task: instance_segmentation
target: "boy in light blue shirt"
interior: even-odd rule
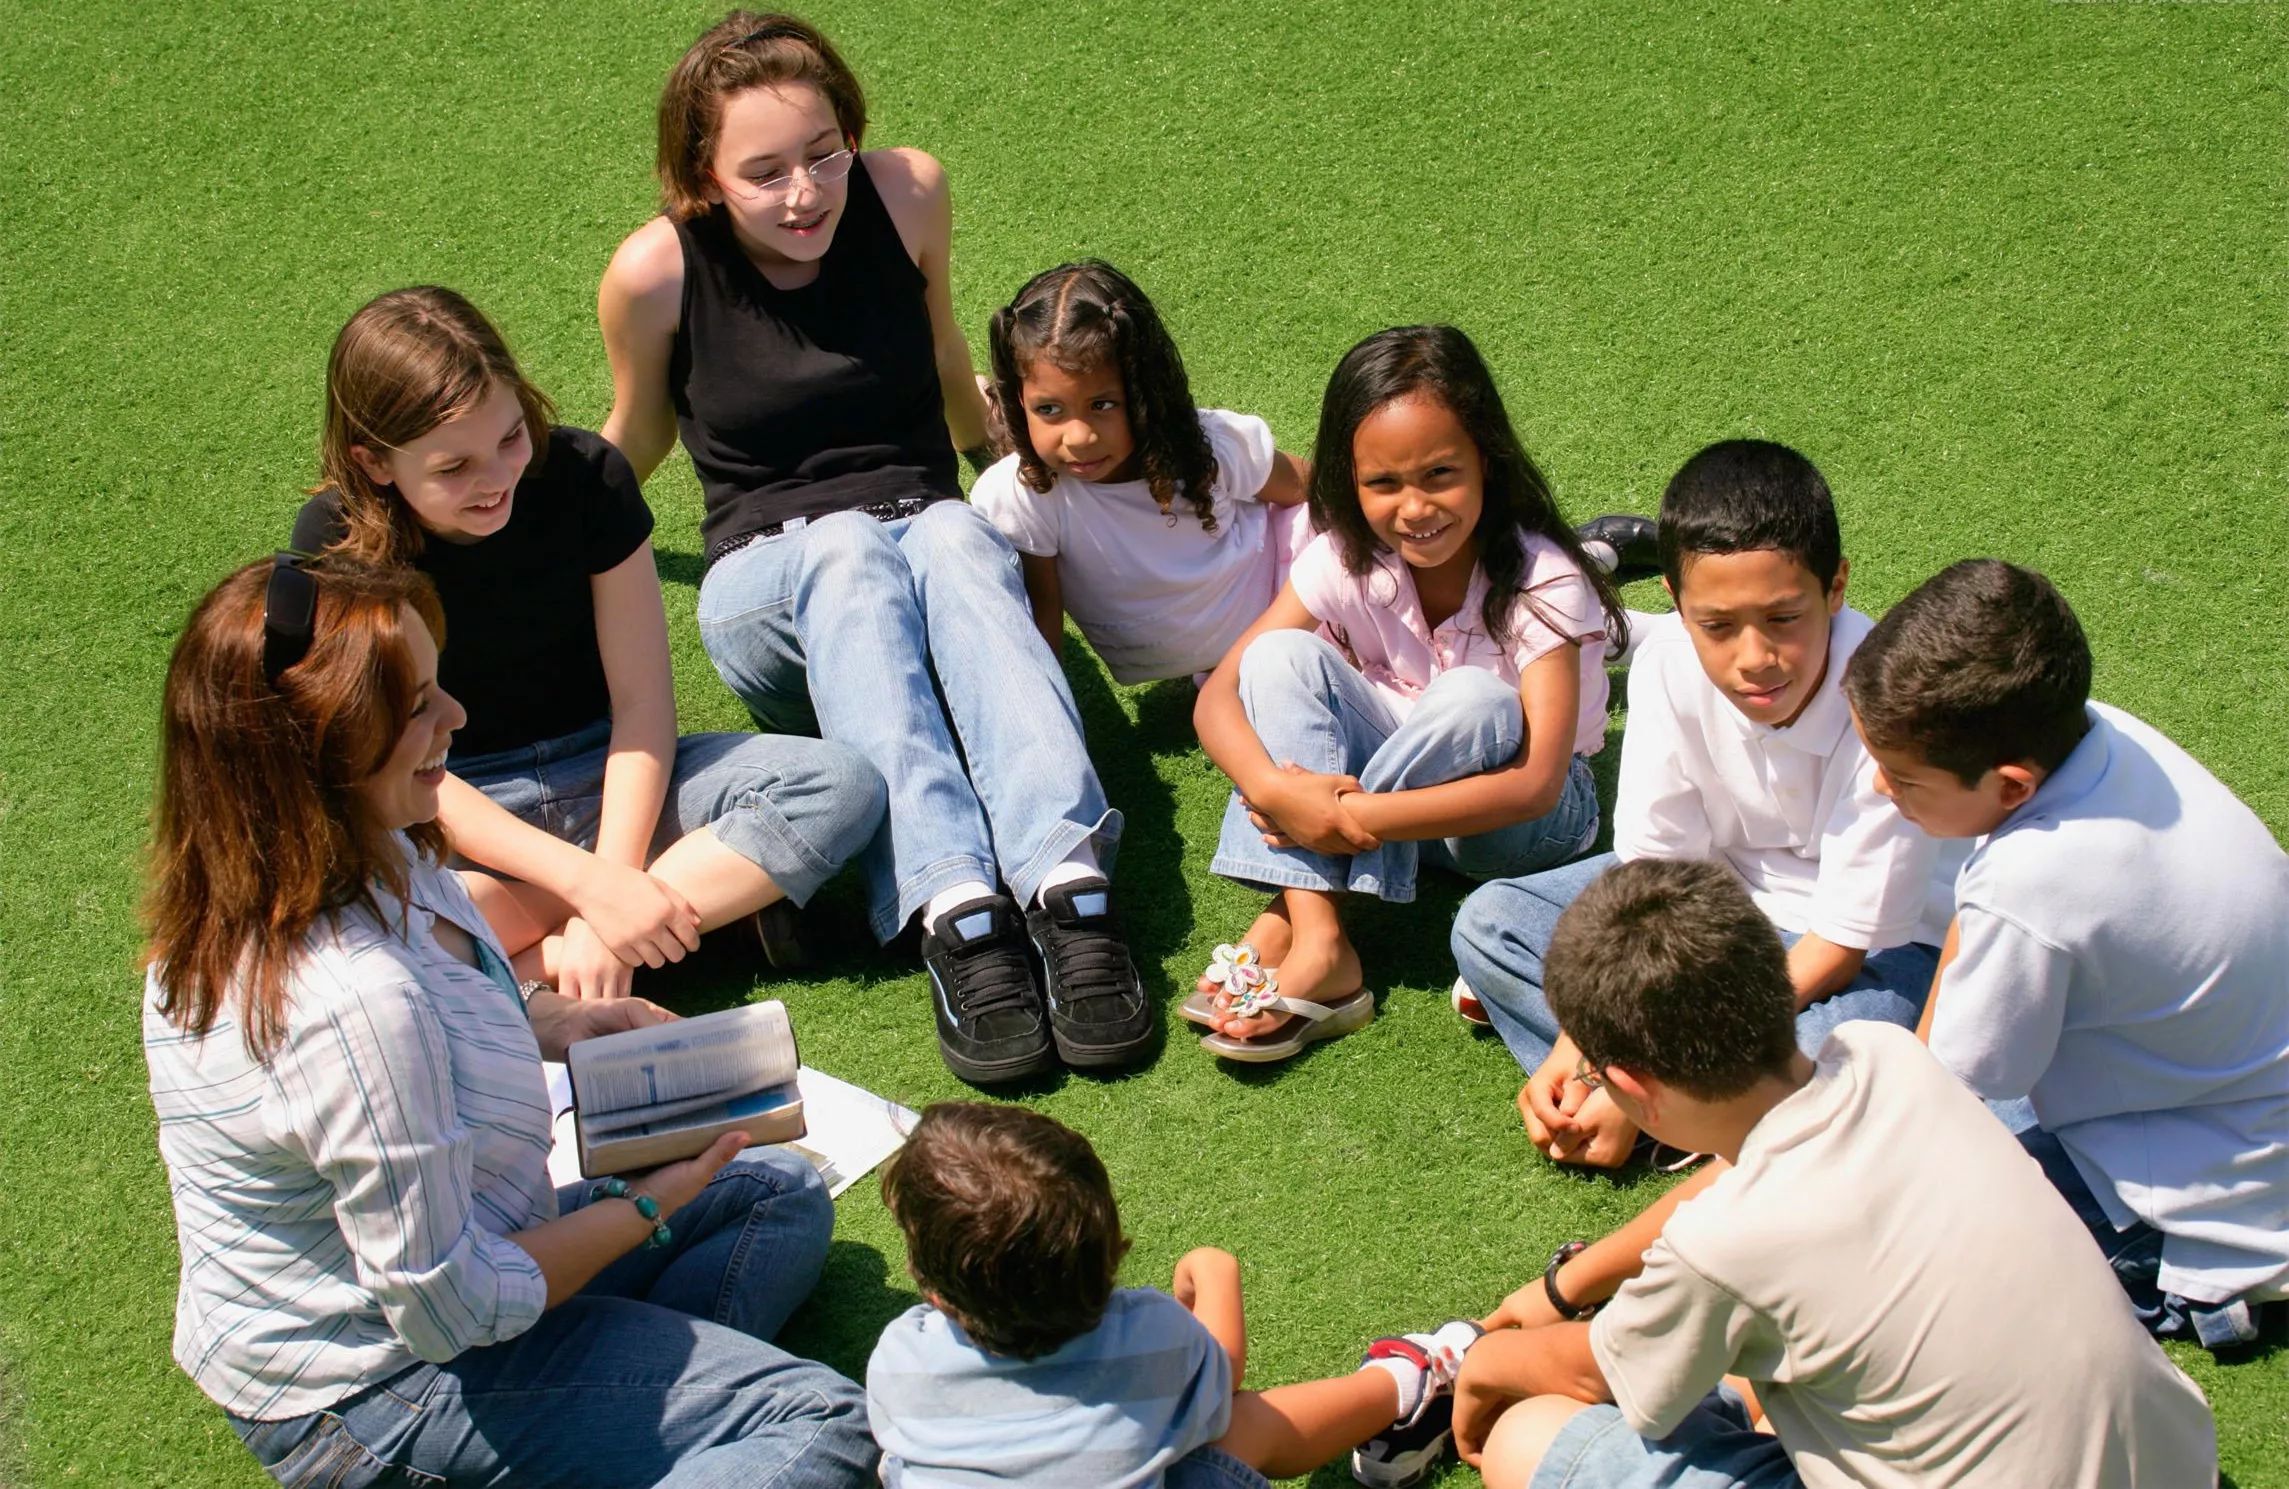
[[[1425,1478],[1446,1451],[1451,1433],[1451,1385],[1478,1325],[1452,1322],[1436,1332],[1375,1341],[1355,1373],[1259,1392],[1240,1389],[1246,1349],[1238,1260],[1217,1248],[1199,1247],[1179,1260],[1169,1292],[1113,1287],[1126,1248],[1107,1172],[1083,1136],[1024,1107],[943,1102],[929,1107],[883,1177],[884,1200],[907,1239],[910,1271],[927,1300],[889,1324],[870,1359],[866,1379],[870,1425],[884,1451],[882,1478],[889,1489],[965,1489],[1022,1483],[1088,1485],[1096,1489],[1266,1489],[1267,1477],[1298,1477],[1355,1448],[1354,1474],[1364,1484],[1397,1489]]]
[[[2130,714],[2089,701],[2091,653],[2070,607],[2042,575],[1993,560],[1970,560],[1944,570],[1891,610],[1852,657],[1845,679],[1857,726],[1900,813],[1936,837],[1977,839],[1957,882],[1956,913],[1923,1029],[1934,1055],[1991,1103],[2027,1097],[2037,1125],[2021,1139],[2099,1239],[2147,1326],[2161,1336],[2192,1336],[2214,1349],[2256,1339],[2259,1309],[2289,1297],[2289,861],[2259,818],[2192,757]]]

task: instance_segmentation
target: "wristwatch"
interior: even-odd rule
[[[1564,1264],[1587,1249],[1587,1242],[1575,1240],[1564,1244],[1553,1254],[1544,1271],[1543,1278],[1546,1297],[1561,1318],[1568,1321],[1576,1321],[1588,1317],[1596,1311],[1597,1304],[1576,1305],[1565,1298],[1558,1287],[1557,1273]]]

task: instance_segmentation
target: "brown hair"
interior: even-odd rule
[[[496,382],[512,389],[523,411],[537,465],[545,456],[547,435],[556,415],[552,404],[523,374],[495,326],[463,296],[445,287],[418,286],[383,294],[357,311],[336,337],[328,362],[326,407],[319,457],[321,483],[312,493],[338,489],[349,534],[334,549],[369,564],[407,563],[422,551],[423,533],[411,510],[391,487],[372,482],[352,454],[353,444],[377,452],[399,448],[481,405]]]
[[[2048,772],[2063,763],[2087,733],[2093,659],[2085,634],[2067,601],[2042,574],[1990,558],[1959,561],[1923,583],[1889,611],[1855,650],[1843,677],[1847,695],[1868,739],[1879,748],[1905,750],[1973,787],[1995,766],[2028,761]]]
[[[1033,1359],[1096,1327],[1110,1298],[1120,1262],[1128,1250],[1106,1170],[1086,1139],[1051,1118],[1020,1107],[952,1101],[930,1105],[882,1177],[883,1200],[906,1236],[911,1274],[979,1346],[995,1354]]]
[[[743,91],[802,82],[816,87],[827,101],[851,149],[862,147],[867,111],[858,80],[825,36],[807,23],[790,15],[739,10],[732,12],[693,43],[671,72],[659,100],[656,168],[661,182],[663,212],[681,222],[709,212],[710,163],[717,145],[725,102]]]
[[[161,1014],[192,1036],[203,1039],[230,1003],[251,1056],[264,1059],[284,1034],[288,971],[307,933],[323,916],[357,904],[377,911],[375,888],[403,898],[408,866],[388,829],[370,819],[354,789],[386,762],[412,717],[417,693],[402,618],[409,606],[440,642],[445,625],[434,587],[418,572],[329,560],[309,565],[317,597],[309,652],[271,684],[264,673],[264,609],[272,562],[253,563],[225,579],[198,604],[174,649],[164,689],[160,777],[144,913]],[[445,840],[434,823],[406,829],[419,851],[436,860]]]
[[[1576,897],[1559,919],[1544,961],[1544,993],[1558,1021],[1594,1067],[1618,1066],[1653,1076],[1703,1100],[1721,1100],[1745,1092],[1764,1076],[1784,1072],[1796,1048],[1794,995],[1780,936],[1727,867],[1703,861],[1635,860],[1609,869]]]

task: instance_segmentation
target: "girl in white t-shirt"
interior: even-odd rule
[[[1099,260],[1059,266],[1036,276],[990,322],[994,395],[1016,451],[980,474],[970,498],[1019,552],[1037,627],[1056,653],[1068,610],[1118,682],[1126,684],[1204,673],[1272,600],[1307,532],[1302,464],[1275,448],[1268,424],[1253,416],[1194,407],[1180,355],[1148,298],[1126,276]]]
[[[1310,480],[1310,515],[1320,533],[1297,558],[1282,592],[1234,644],[1202,689],[1194,719],[1206,752],[1235,782],[1212,868],[1276,894],[1238,946],[1221,946],[1184,1016],[1213,1030],[1203,1044],[1228,1059],[1281,1060],[1311,1042],[1364,1025],[1375,1010],[1338,912],[1345,892],[1411,902],[1422,863],[1481,879],[1537,872],[1581,853],[1595,839],[1599,811],[1587,758],[1603,745],[1606,707],[1605,651],[1627,626],[1613,590],[1559,514],[1548,484],[1517,438],[1488,369],[1467,336],[1450,326],[1385,330],[1355,346],[1339,363],[1324,396]]]

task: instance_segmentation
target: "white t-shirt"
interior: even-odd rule
[[[1634,1277],[1591,1322],[1591,1348],[1627,1423],[1648,1438],[1669,1433],[1727,1372],[1748,1377],[1806,1489],[1931,1489],[1942,1484],[2015,1489],[2180,1489],[2214,1482],[2215,1426],[2203,1396],[2145,1333],[2084,1227],[2007,1130],[1904,1029],[1860,1021],[1839,1026],[1824,1045],[1813,1081],[1770,1111],[1749,1134],[1737,1165],[1674,1213]]]
[[[1272,471],[1276,449],[1270,428],[1261,418],[1205,408],[1199,412],[1219,470],[1210,498],[1217,530],[1205,531],[1198,515],[1181,493],[1167,514],[1160,511],[1143,479],[1102,484],[1059,475],[1047,493],[1034,493],[1019,477],[1017,456],[1007,456],[979,476],[969,499],[1022,554],[1056,558],[1065,608],[1117,680],[1126,685],[1210,670],[1277,594],[1285,574],[1279,523],[1301,523],[1300,510],[1268,509],[1259,496]]]
[[[1931,1036],[1934,1055],[1988,1099],[2030,1097],[2039,1123],[2057,1136],[2118,1228],[2142,1219],[2164,1232],[2161,1287],[2200,1302],[2289,1288],[2289,859],[2254,813],[2186,752],[2134,716],[2093,703],[2089,733],[2028,801],[1975,849],[1958,880],[1960,951],[1943,979]]]
[[[1866,615],[1845,608],[1832,621],[1825,678],[1792,725],[1782,728],[1751,721],[1710,682],[1681,623],[1673,614],[1638,621],[1644,634],[1633,657],[1614,817],[1614,850],[1623,860],[1719,858],[1736,871],[1760,909],[1784,931],[1815,934],[1837,945],[1874,952],[1913,942],[1942,943],[1953,907],[1952,882],[1966,848],[1942,846],[1911,824],[1874,787],[1875,768],[1853,728],[1841,681],[1847,659],[1873,627]]]

